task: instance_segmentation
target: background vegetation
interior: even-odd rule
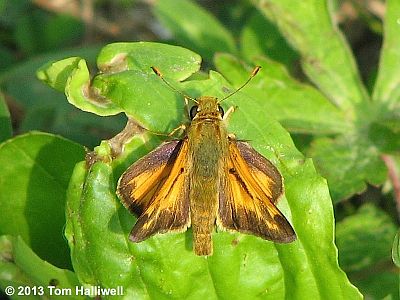
[[[131,295],[146,298],[182,298],[195,290],[194,300],[209,293],[210,286],[216,289],[212,296],[223,298],[239,278],[249,280],[242,284],[258,297],[308,297],[353,299],[361,297],[351,283],[368,299],[399,299],[398,246],[397,233],[400,207],[399,161],[400,35],[399,23],[400,5],[397,0],[302,1],[296,4],[291,1],[128,1],[4,1],[0,2],[0,85],[2,93],[0,104],[0,194],[0,285],[48,285],[49,279],[57,278],[58,285],[67,287],[87,283],[112,287],[127,282]],[[56,89],[50,88],[37,79],[36,71],[46,63],[74,56],[84,58],[93,77],[97,72],[95,60],[108,60],[103,48],[107,44],[121,41],[156,41],[184,47],[202,56],[201,71],[179,86],[184,90],[220,96],[221,87],[241,85],[253,65],[262,64],[263,70],[244,93],[231,101],[243,111],[232,124],[230,130],[252,141],[253,145],[285,171],[288,207],[301,244],[284,248],[261,244],[250,237],[239,241],[244,245],[237,257],[230,250],[230,236],[222,235],[215,240],[222,253],[210,259],[208,265],[192,258],[185,247],[185,236],[160,237],[142,247],[104,247],[104,245],[119,245],[133,223],[133,218],[120,208],[106,210],[116,202],[112,190],[119,175],[128,164],[147,152],[140,139],[134,140],[128,157],[109,165],[99,165],[88,175],[82,163],[74,167],[85,155],[85,147],[92,149],[121,130],[127,121],[124,114],[101,116],[83,111],[67,102],[64,94],[60,93],[69,84],[57,77],[63,70],[77,69],[75,64],[46,65],[38,75]],[[169,124],[163,112],[140,110],[145,102],[135,102],[139,107],[123,109],[154,131],[165,132],[181,122],[179,115]],[[189,51],[179,55],[171,48],[164,52],[172,61],[165,61],[166,76],[176,81],[187,79],[196,69],[192,66],[178,75],[169,72],[167,67],[182,58],[193,56]],[[160,84],[157,89],[165,107],[176,101],[175,96]],[[101,87],[133,78],[129,73],[126,78],[102,77],[96,84]],[[86,188],[87,211],[79,212],[83,182],[92,182]],[[333,222],[333,213],[339,266],[346,274],[351,284],[336,265],[336,250],[332,242]],[[305,157],[312,158],[317,172],[327,179],[330,197],[323,181]],[[65,228],[65,200],[75,198],[67,203],[67,243],[62,233]],[[116,214],[122,224],[114,228],[106,227]],[[245,274],[239,269],[245,262],[255,270]],[[191,285],[194,277],[205,283],[203,288]],[[266,145],[285,156],[280,162]],[[107,274],[128,274],[121,282]],[[181,251],[182,262],[176,267],[176,251]],[[118,93],[106,93],[108,98],[120,101]],[[244,126],[253,118],[257,124],[256,129]],[[138,58],[136,50],[129,49],[129,57]],[[139,100],[141,94],[133,93],[127,98]],[[257,276],[261,271],[267,279],[261,283]],[[132,264],[127,263],[130,257],[142,257]],[[231,267],[232,277],[220,273]],[[253,116],[261,110],[265,117],[258,119]],[[106,199],[104,206],[96,206],[99,199]],[[87,241],[100,244],[88,249]],[[227,82],[217,73],[207,73],[215,69],[226,78]],[[289,131],[298,152],[284,130]],[[136,61],[131,69],[142,70]],[[97,221],[79,223],[80,218]],[[97,151],[108,151],[103,144]],[[160,264],[167,275],[160,275]],[[171,270],[180,270],[182,274],[172,274]],[[126,87],[118,87],[119,91],[127,92]],[[150,140],[153,147],[160,141]],[[258,294],[267,287],[272,290]],[[113,55],[122,49],[115,47]],[[230,291],[239,298],[238,291]]]

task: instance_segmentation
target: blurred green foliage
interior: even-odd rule
[[[288,295],[314,297],[340,293],[345,298],[359,298],[360,294],[348,281],[344,273],[340,269],[336,260],[337,250],[334,245],[332,204],[325,180],[318,175],[310,160],[306,160],[295,148],[287,132],[273,119],[266,120],[265,116],[257,113],[265,101],[262,97],[247,97],[239,92],[222,103],[227,108],[234,105],[240,108],[229,120],[228,130],[235,133],[239,139],[247,138],[258,151],[275,163],[285,179],[285,199],[280,202],[286,215],[290,214],[298,239],[290,245],[278,245],[253,237],[219,232],[214,236],[215,252],[211,257],[197,257],[192,253],[190,232],[183,234],[157,235],[139,244],[126,243],[126,235],[132,225],[124,220],[133,220],[115,197],[115,180],[119,175],[111,162],[112,152],[108,143],[103,143],[94,151],[101,159],[88,170],[85,162],[78,164],[71,178],[67,201],[67,217],[66,236],[69,241],[74,269],[79,279],[86,284],[99,283],[103,286],[124,286],[127,294],[148,296],[154,298],[218,297],[221,292],[226,299],[249,297],[278,298]],[[200,68],[200,57],[191,51],[180,47],[157,43],[142,42],[138,43],[114,43],[103,48],[97,60],[100,71],[92,80],[88,92],[83,92],[89,84],[89,75],[83,59],[69,58],[45,66],[39,70],[38,76],[57,89],[65,84],[65,93],[70,103],[82,109],[101,115],[115,114],[122,111],[151,132],[170,132],[184,122],[184,102],[163,82],[148,66],[156,65],[163,73],[163,77],[169,80],[184,80]],[[217,72],[211,71],[208,79],[183,81],[178,89],[190,95],[214,95],[222,98],[230,90],[228,82]],[[136,136],[129,150],[125,149],[125,165],[134,162],[143,154],[143,140],[155,140],[147,132]],[[256,80],[247,86],[246,90],[258,89],[259,84]],[[193,277],[202,277],[202,284],[193,281]],[[108,276],[123,272],[124,278]],[[141,259],[137,262],[126,259],[133,256]],[[319,243],[314,242],[313,235],[321,237]],[[240,79],[241,72],[236,72],[235,81]],[[304,211],[312,212],[305,220]],[[111,252],[117,259],[107,258]],[[175,261],[175,255],[180,257],[179,264]],[[305,257],[314,257],[311,262]],[[286,285],[284,280],[293,280]],[[311,283],[304,289],[305,282]],[[251,100],[254,105],[247,105]]]

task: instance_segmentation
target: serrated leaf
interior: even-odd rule
[[[64,206],[67,186],[73,168],[77,161],[81,160],[85,152],[82,146],[56,136],[49,134],[35,132],[13,138],[0,145],[0,163],[2,167],[0,173],[0,204],[2,208],[2,216],[0,220],[0,234],[20,235],[29,246],[42,258],[60,267],[70,267],[69,251],[62,234],[65,221]]]
[[[43,297],[50,297],[54,290],[50,286],[71,291],[71,295],[56,295],[60,299],[84,299],[84,297],[75,294],[75,287],[80,285],[78,280],[74,273],[68,270],[59,269],[38,257],[20,237],[3,236],[0,237],[0,286],[3,288],[10,285],[14,287],[16,292],[13,298],[18,300],[17,293],[21,291],[19,287],[32,287],[29,290],[23,289],[24,299],[43,299]],[[37,296],[33,295],[38,292]]]
[[[234,40],[229,31],[223,27],[217,19],[208,12],[193,2],[188,0],[184,1],[178,0],[157,0],[154,5],[153,12],[160,22],[171,31],[174,37],[179,41],[181,45],[185,46],[197,52],[210,63],[215,52],[222,52],[235,53],[236,49]]]
[[[338,133],[348,131],[351,125],[345,118],[345,115],[317,90],[310,86],[299,82],[291,77],[283,66],[275,62],[265,58],[256,58],[253,63],[263,67],[256,76],[243,92],[252,97],[251,102],[260,100],[260,110],[268,114],[267,118],[273,118],[277,120],[288,130],[292,132],[297,132],[317,134]],[[231,81],[234,86],[238,87],[242,85],[249,75],[249,71],[233,56],[220,54],[216,56],[215,63],[218,69]]]
[[[386,178],[387,170],[379,155],[378,151],[366,138],[350,133],[335,139],[323,138],[314,139],[310,152],[321,175],[327,178],[333,200],[338,201],[365,190],[367,182],[376,185],[382,184]]]
[[[2,93],[0,93],[0,142],[4,141],[12,136],[12,129],[10,115]]]
[[[301,54],[303,70],[307,75],[332,102],[346,112],[350,118],[354,115],[354,111],[356,107],[368,99],[367,93],[361,81],[354,58],[348,45],[332,19],[328,1],[318,1],[310,0],[302,1],[280,0],[253,0],[258,9],[275,24],[293,47]],[[323,42],[320,41],[323,36],[324,38]]]
[[[388,0],[386,3],[386,12],[384,22],[384,38],[379,65],[379,70],[373,94],[373,100],[385,103],[390,107],[392,107],[398,103],[400,99],[400,54],[398,50],[398,46],[400,43],[400,28],[399,24],[400,2],[396,0]]]
[[[333,243],[333,213],[326,182],[316,172],[310,160],[305,161],[302,155],[295,149],[288,133],[275,121],[260,115],[258,106],[264,99],[258,99],[255,103],[251,103],[245,93],[240,92],[223,102],[225,109],[233,104],[239,107],[229,121],[229,131],[235,133],[239,139],[246,139],[260,152],[276,164],[285,177],[286,198],[282,199],[279,206],[292,223],[298,236],[298,241],[287,245],[279,245],[248,235],[219,232],[214,234],[214,255],[208,258],[193,255],[191,229],[184,233],[175,233],[156,235],[143,242],[135,244],[128,241],[128,235],[135,220],[115,197],[116,181],[111,166],[99,161],[87,172],[84,163],[77,165],[69,189],[66,235],[72,248],[74,267],[81,281],[93,285],[100,284],[106,287],[122,285],[129,295],[145,299],[168,299],[173,298],[196,299],[239,299],[260,297],[264,299],[274,299],[282,297],[324,299],[334,295],[339,299],[358,299],[362,297],[349,282],[337,264],[337,251]],[[222,97],[232,89],[219,73],[211,72],[209,80],[189,81],[182,84],[183,89],[193,97],[199,94]],[[159,102],[158,110],[164,111],[164,104]]]

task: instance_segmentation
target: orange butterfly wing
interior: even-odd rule
[[[219,207],[217,219],[217,224],[221,227],[230,230],[235,230],[240,232],[253,234],[262,238],[276,242],[287,243],[296,239],[296,235],[291,225],[275,205],[278,199],[283,194],[283,188],[282,179],[280,174],[273,164],[257,152],[247,143],[230,139],[229,144],[229,157],[226,163],[226,169],[227,175],[221,177],[219,196]]]
[[[117,193],[125,207],[135,214],[139,216],[137,221],[130,234],[130,239],[135,242],[140,242],[157,233],[161,233],[169,231],[184,231],[190,225],[188,187],[188,181],[185,175],[186,168],[187,146],[187,139],[179,141],[172,141],[164,143],[129,167],[119,180],[117,189]]]

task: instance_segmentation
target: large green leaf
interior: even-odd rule
[[[386,13],[384,23],[384,39],[379,66],[379,71],[373,94],[373,100],[381,102],[386,102],[389,107],[393,107],[395,104],[399,108],[398,104],[400,99],[400,54],[398,50],[400,42],[400,29],[399,24],[400,2],[396,0],[388,0],[386,3]]]
[[[330,1],[324,1],[306,0],[302,1],[280,0],[252,0],[263,14],[269,18],[278,28],[295,49],[301,54],[303,70],[307,75],[332,102],[344,110],[350,119],[354,113],[355,108],[357,108],[369,98],[359,76],[355,61],[349,48],[342,35],[332,20],[330,8]]]
[[[65,203],[66,191],[73,168],[77,161],[81,160],[85,153],[83,147],[62,138],[49,134],[34,132],[8,140],[0,145],[0,163],[1,167],[0,174],[0,203],[2,214],[0,221],[0,234],[20,235],[29,246],[42,258],[60,267],[70,267],[69,251],[63,235],[63,228],[65,224]]]
[[[153,11],[156,16],[163,25],[170,30],[176,39],[184,46],[197,52],[210,63],[215,52],[223,52],[236,53],[236,49],[234,40],[229,31],[221,25],[217,19],[209,13],[193,2],[188,0],[184,1],[178,0],[159,0],[155,2]]]
[[[0,285],[3,290],[7,286],[13,286],[15,293],[12,299],[43,299],[52,296],[58,299],[82,299],[85,298],[76,294],[76,287],[80,285],[78,280],[74,273],[68,270],[59,269],[38,257],[20,237],[4,236],[0,237]],[[64,290],[71,295],[61,293],[56,296],[55,289],[59,289],[60,292]]]
[[[336,299],[358,299],[362,297],[349,282],[338,266],[336,249],[333,242],[333,213],[326,182],[316,172],[311,161],[305,159],[295,148],[288,133],[275,121],[259,113],[259,106],[265,99],[251,99],[243,92],[231,97],[223,103],[225,108],[236,104],[239,108],[229,120],[229,130],[235,133],[239,139],[247,139],[260,152],[276,164],[285,178],[286,195],[278,205],[291,221],[299,238],[292,244],[280,245],[249,235],[221,232],[214,233],[214,255],[208,258],[194,256],[192,249],[192,238],[190,229],[185,233],[157,235],[137,245],[128,241],[128,234],[135,220],[115,197],[116,178],[111,166],[103,162],[97,162],[88,171],[84,162],[77,165],[71,180],[68,196],[66,235],[71,247],[74,267],[80,280],[86,284],[110,287],[118,285],[124,286],[125,298],[158,299],[183,298],[188,299],[249,299],[260,297],[264,299],[289,298],[302,298],[325,299],[335,295]],[[208,80],[190,81],[182,84],[182,88],[192,96],[205,95],[222,96],[233,88],[217,73],[212,71]],[[133,142],[136,146],[131,148],[132,154],[128,159],[134,162],[143,152],[143,137],[136,137]],[[153,100],[160,111],[166,112],[164,102]],[[171,119],[172,124],[177,125],[181,121]],[[158,112],[149,111],[148,114],[156,116]]]

